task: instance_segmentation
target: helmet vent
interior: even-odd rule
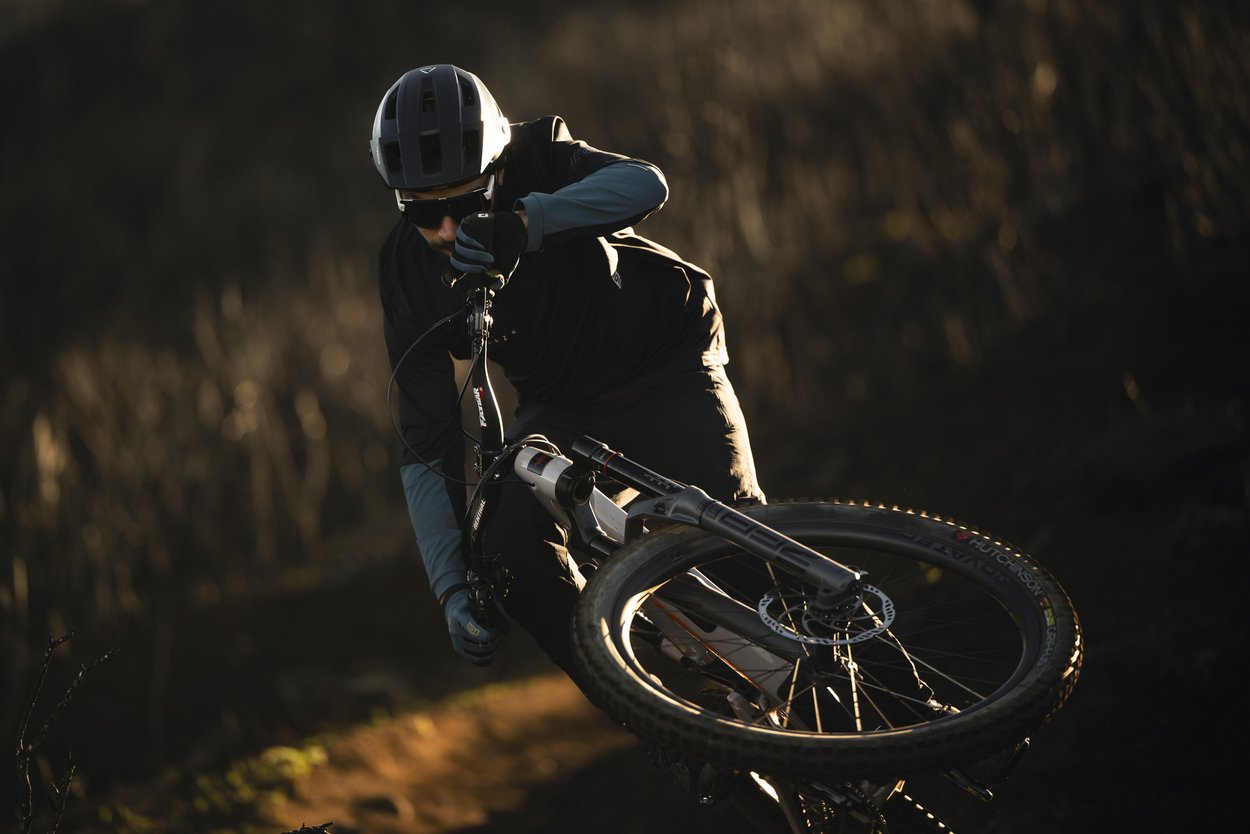
[[[462,137],[462,147],[463,157],[468,163],[479,158],[481,147],[481,134],[479,130],[464,130]]]
[[[423,91],[421,101],[421,112],[424,113],[434,112],[436,109],[436,98],[433,89]]]
[[[473,85],[464,79],[461,79],[460,85],[462,94],[462,102],[464,107],[472,106],[477,104],[477,97]]]
[[[386,100],[383,111],[383,120],[392,121],[396,118],[396,104],[398,96],[397,88]]]
[[[402,175],[402,158],[399,143],[394,141],[385,143],[384,148],[385,162],[388,170],[394,175]]]
[[[441,172],[443,167],[440,137],[437,131],[420,137],[420,143],[422,167],[424,174],[435,174]]]

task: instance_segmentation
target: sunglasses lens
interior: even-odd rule
[[[428,229],[438,229],[447,213],[445,201],[435,200],[429,201],[406,201],[402,204],[403,208],[403,215],[408,222],[418,227]]]
[[[479,190],[448,199],[448,212],[455,222],[459,223],[467,216],[487,210],[488,202],[483,191]]]
[[[400,203],[403,215],[408,222],[417,227],[429,230],[437,229],[442,225],[444,218],[450,216],[455,224],[459,224],[466,216],[489,210],[490,201],[486,194],[487,189],[481,189],[446,199],[424,200],[405,200]]]

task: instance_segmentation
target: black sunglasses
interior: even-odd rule
[[[467,216],[490,210],[495,184],[493,173],[485,187],[447,198],[437,199],[402,199],[397,190],[396,199],[403,217],[414,226],[428,230],[436,230],[441,226],[444,218],[450,216],[457,225]]]

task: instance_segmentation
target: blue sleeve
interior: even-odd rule
[[[571,238],[607,234],[635,224],[660,207],[668,199],[668,188],[663,174],[655,167],[639,161],[630,160],[607,165],[551,194],[534,192],[518,200],[519,207],[523,207],[528,215],[529,237],[527,251],[536,251],[546,245],[556,244]]]
[[[466,569],[461,549],[461,531],[442,476],[435,470],[441,470],[441,463],[433,462],[434,471],[419,463],[404,465],[400,470],[411,522],[432,591],[438,599],[452,586],[466,581]]]

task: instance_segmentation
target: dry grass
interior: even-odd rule
[[[353,274],[350,264],[327,255],[309,275],[304,293],[243,292],[236,286],[197,299],[192,316],[193,352],[146,344],[139,334],[116,334],[97,344],[60,349],[51,368],[52,390],[45,395],[9,396],[5,410],[7,452],[19,467],[7,482],[0,518],[15,534],[0,590],[0,603],[12,627],[3,630],[3,655],[22,658],[22,647],[47,629],[80,630],[104,640],[122,623],[150,623],[187,606],[206,605],[270,584],[283,572],[319,570],[336,559],[390,557],[395,550],[369,553],[335,547],[332,538],[353,530],[402,530],[392,506],[398,485],[383,403],[388,371],[380,336],[380,317],[366,289],[370,277]]]

